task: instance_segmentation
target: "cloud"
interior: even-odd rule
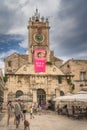
[[[19,43],[19,46],[23,48],[27,48],[28,50],[28,36],[26,35],[23,40]]]
[[[27,35],[28,31],[27,28],[29,17],[32,17],[34,14],[36,8],[38,8],[41,16],[48,17],[50,22],[49,25],[51,26],[50,33],[50,48],[55,51],[54,52],[55,56],[60,57],[65,59],[77,57],[78,58],[83,57],[84,59],[87,55],[86,51],[87,45],[87,28],[86,30],[87,24],[87,19],[86,15],[87,13],[87,9],[86,4],[87,6],[87,0],[77,0],[73,2],[72,0],[56,0],[52,1],[48,0],[43,0],[45,1],[40,0],[36,1],[37,0],[14,0],[16,1],[11,0],[5,1],[7,0],[4,0],[0,2],[0,33],[3,34],[23,34],[21,41],[20,39],[16,45],[17,46],[18,44],[18,48],[22,48],[18,52],[22,51],[23,53],[23,49],[27,49],[28,43],[27,39],[28,39]],[[8,39],[8,43],[7,41],[6,44],[10,45],[9,42],[9,37]],[[14,49],[18,51],[17,47],[13,47],[16,48]],[[5,42],[3,40],[4,44],[5,44]]]
[[[4,76],[4,69],[5,65],[3,61],[0,59],[0,68],[2,71]]]
[[[13,1],[12,0],[6,1],[6,0],[1,3],[3,4],[0,4],[0,33],[3,34],[14,33],[12,34],[17,33],[18,33],[21,34],[22,33],[24,32],[20,32],[20,33],[19,32],[18,30],[20,30],[20,31],[23,30],[23,29],[25,25],[25,16],[23,12],[21,12],[23,11],[19,9],[19,2],[17,0]]]
[[[12,34],[23,34],[27,33],[27,30],[26,25],[27,27],[29,17],[31,17],[33,15],[36,8],[39,8],[40,11],[43,16],[50,16],[54,15],[57,10],[59,6],[60,0],[55,0],[52,2],[49,1],[51,0],[45,0],[42,2],[41,0],[35,1],[37,0],[18,0],[12,1],[14,0],[8,0],[10,1],[3,0],[0,4],[0,33],[9,34],[9,33]],[[48,4],[49,6],[49,11],[48,8]]]
[[[87,50],[77,53],[78,54],[73,56],[76,58],[81,59],[86,59],[87,61]]]
[[[60,9],[54,17],[54,20],[52,21],[52,25],[54,24],[53,28],[51,30],[51,48],[55,51],[55,55],[58,57],[59,56],[63,58],[66,56],[67,58],[74,57],[80,58],[82,54],[83,60],[86,56],[87,57],[86,49],[87,47],[87,28],[86,30],[87,22],[86,14],[87,12],[87,7],[86,9],[87,1],[85,0],[77,0],[74,2],[71,0],[61,0],[60,5]]]
[[[18,51],[16,50],[9,50],[9,51],[1,53],[0,55],[0,59],[3,59],[12,54],[16,52],[18,53]]]

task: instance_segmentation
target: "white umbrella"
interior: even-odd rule
[[[87,94],[87,91],[80,91],[75,94]]]
[[[55,99],[52,100],[55,101],[75,101],[75,97],[74,97],[71,95],[67,95],[65,96],[56,97]]]
[[[76,94],[67,95],[54,98],[53,101],[80,101],[87,102],[87,92],[85,91],[81,91]]]
[[[32,98],[26,95],[21,95],[23,96],[19,96],[19,97],[15,99],[18,100],[19,99],[25,101],[32,101]]]
[[[87,102],[87,93],[83,93],[85,94],[75,94],[74,96],[76,100],[76,101]]]

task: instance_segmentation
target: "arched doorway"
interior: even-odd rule
[[[38,89],[37,92],[37,96],[38,104],[41,105],[42,103],[46,104],[46,92],[42,89]]]
[[[16,93],[16,98],[17,98],[22,95],[23,95],[23,92],[20,90],[19,89]]]

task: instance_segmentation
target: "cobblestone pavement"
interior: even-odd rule
[[[4,116],[4,113],[0,113],[0,122]]]
[[[54,112],[50,112],[46,114],[36,115],[35,115],[33,119],[30,119],[30,117],[28,113],[27,113],[26,117],[28,121],[29,119],[30,125],[30,130],[87,130],[87,119],[80,119],[82,120],[74,119],[64,116],[60,115],[58,115]],[[14,123],[14,119],[13,117],[10,121],[10,124],[7,128],[7,116],[6,114],[0,122],[0,130],[16,130],[15,126]],[[24,130],[23,121],[21,121],[19,128],[17,130]]]

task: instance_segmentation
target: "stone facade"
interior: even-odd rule
[[[83,89],[86,90],[87,88],[87,60],[82,60],[76,59],[78,60],[72,59],[71,59],[66,62],[60,67],[64,74],[67,75],[73,75],[73,82],[75,85],[75,90],[74,91],[76,92],[82,89],[83,91]]]
[[[9,56],[5,59],[5,73],[7,74],[11,74],[16,72],[17,70],[18,69],[23,65],[26,63],[28,63],[28,55],[22,55],[15,53]]]
[[[37,102],[37,90],[42,89],[45,91],[46,95],[46,101],[51,99],[53,97],[51,96],[56,96],[60,95],[60,91],[64,91],[62,92],[67,93],[68,90],[69,92],[69,86],[66,81],[66,76],[65,78],[62,72],[54,65],[47,65],[46,67],[46,71],[45,73],[41,72],[43,73],[38,73],[38,74],[34,72],[34,65],[32,64],[26,64],[24,65],[20,68],[13,74],[6,74],[6,75],[8,78],[6,85],[8,88],[7,95],[6,99],[9,100],[10,100],[10,99],[14,101],[17,96],[17,93],[21,93],[21,91],[24,95],[28,95],[32,97],[33,102]],[[58,75],[59,75],[63,76],[62,79],[62,83],[59,83],[58,80]],[[36,97],[35,95],[36,93]],[[36,98],[33,98],[34,97]]]
[[[41,18],[41,19],[39,18],[37,10],[36,9],[36,13],[34,17],[30,18],[28,28],[28,42],[29,40],[28,47],[28,55],[22,55],[15,53],[9,56],[5,59],[5,76],[6,74],[8,81],[7,79],[6,85],[8,89],[5,94],[5,102],[7,102],[9,100],[15,101],[15,97],[16,98],[21,95],[26,95],[32,98],[32,102],[36,102],[39,103],[43,102],[47,103],[47,101],[52,99],[52,98],[60,95],[61,94],[65,94],[70,91],[70,87],[68,83],[67,84],[66,76],[59,68],[62,64],[62,60],[54,56],[54,52],[50,50],[49,35],[49,28],[50,30],[48,19],[45,20]],[[44,72],[35,72],[34,69],[34,50],[36,49],[40,50],[42,49],[46,51],[46,71]],[[37,43],[34,39],[35,32],[36,33],[40,33],[44,35],[44,41],[40,43]],[[57,79],[60,77],[61,77],[61,82]]]

